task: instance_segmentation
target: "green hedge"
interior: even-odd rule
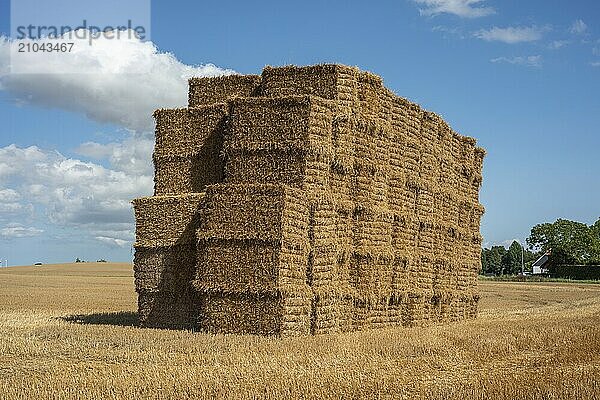
[[[552,268],[550,272],[550,276],[554,278],[563,278],[577,280],[600,280],[600,265],[592,265],[588,266],[584,265],[581,266],[577,265],[574,266],[570,265],[564,265],[562,266],[556,266]]]

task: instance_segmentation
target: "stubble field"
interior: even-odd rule
[[[339,335],[284,339],[249,336],[217,336],[185,331],[139,329],[136,325],[136,298],[130,264],[89,263],[6,268],[0,270],[0,399],[50,398],[54,399],[217,398],[303,398],[326,399],[352,398],[461,399],[600,399],[600,284],[481,282],[480,317],[476,320],[423,328],[394,328]]]

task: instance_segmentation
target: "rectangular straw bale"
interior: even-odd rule
[[[450,262],[445,259],[436,258],[433,262],[434,270],[434,275],[433,279],[432,286],[433,291],[436,296],[440,297],[449,289],[450,285]]]
[[[391,243],[394,251],[400,250],[401,251],[413,251],[417,245],[419,228],[419,224],[413,214],[394,214],[393,219],[393,223],[391,233]]]
[[[271,151],[267,150],[261,151],[238,151],[230,150],[227,154],[227,160],[225,166],[225,181],[228,183],[280,183],[295,187],[302,188],[307,167],[307,154],[299,151]],[[325,170],[328,166],[327,162],[323,162]],[[315,159],[319,156],[314,155]]]
[[[355,137],[358,123],[355,118],[350,114],[335,114],[332,119],[332,140],[334,155],[334,161],[337,167],[336,169],[341,173],[347,173],[351,170],[355,160]]]
[[[204,193],[166,196],[145,197],[132,200],[136,223],[136,246],[149,247],[172,246],[178,244],[188,244],[195,243],[195,232],[199,225],[200,219],[199,210],[203,207]]]
[[[353,193],[355,193],[357,184],[357,178],[352,171],[348,173],[336,171],[332,170],[328,177],[329,187],[331,195],[338,202],[351,202],[353,197]]]
[[[434,189],[427,185],[423,185],[416,193],[416,212],[417,218],[422,219],[432,220],[436,217],[435,198],[435,194]]]
[[[281,243],[258,240],[200,240],[198,244],[198,256],[197,269],[194,285],[198,290],[206,292],[215,291],[226,293],[244,292],[249,293],[275,293],[282,288],[288,291],[305,290],[306,280],[306,271],[308,259],[308,249],[304,247],[280,245]]]
[[[440,116],[432,112],[428,111],[424,111],[422,114],[421,137],[422,141],[426,143],[430,146],[435,149],[439,149],[439,145],[438,141],[439,137],[438,131],[440,130],[440,125],[442,120]]]
[[[144,247],[136,246],[134,258],[134,274],[136,291],[141,292],[176,292],[187,287],[190,281],[194,278],[196,265],[195,260],[196,248],[195,244],[185,244],[166,247]]]
[[[236,293],[229,294],[215,293],[202,294],[202,305],[199,320],[199,329],[212,333],[239,334],[252,334],[290,336],[306,335],[310,334],[310,306],[311,298],[307,293],[303,295],[291,295],[280,293],[275,295],[267,294],[258,294]]]
[[[476,141],[475,139],[467,136],[459,135],[458,137],[460,149],[459,159],[462,164],[471,168],[475,165]]]
[[[424,297],[420,293],[416,292],[409,292],[402,304],[402,322],[403,326],[412,327],[422,325],[423,321],[424,303]]]
[[[475,172],[481,174],[481,173],[483,166],[483,161],[487,152],[484,149],[480,147],[476,147],[474,151],[474,164],[473,164]]]
[[[391,212],[395,214],[410,215],[416,214],[417,192],[416,188],[412,184],[413,181],[400,180],[396,181],[390,181],[388,188],[388,206]]]
[[[218,151],[210,151],[210,152],[184,156],[153,156],[155,170],[154,183],[154,192],[155,196],[184,194],[187,193],[199,193],[204,191],[207,185],[218,183],[223,181],[223,164],[221,159],[218,155]]]
[[[326,289],[337,288],[338,284],[337,266],[338,254],[335,248],[315,246],[311,248],[309,263],[310,273],[308,277],[310,286],[315,289]]]
[[[462,140],[462,136],[453,130],[452,130],[450,134],[450,155],[453,160],[457,163],[462,163],[462,159],[461,156],[463,148]]]
[[[432,290],[426,290],[423,294],[423,320],[422,325],[425,326],[429,325],[435,322],[435,315],[436,311],[434,308],[435,298]]]
[[[323,292],[318,291],[314,294],[313,301],[313,305],[314,309],[311,330],[313,334],[328,334],[341,332],[343,329],[348,330],[348,328],[343,326],[350,323],[350,316],[347,315],[348,311],[343,304],[342,296],[338,293],[325,291]]]
[[[429,292],[433,290],[433,283],[435,274],[433,254],[429,252],[425,251],[421,251],[420,256],[415,258],[415,262],[417,263],[417,268],[418,272],[416,285],[419,291],[424,294]]]
[[[469,219],[467,224],[466,224],[471,231],[478,232],[480,228],[481,219],[485,212],[485,207],[479,203],[475,203],[468,217]]]
[[[262,74],[264,95],[269,97],[299,95],[311,95],[332,100],[338,100],[336,105],[340,110],[351,111],[357,107],[358,86],[357,79],[359,72],[357,68],[339,65],[329,65],[325,64],[305,67],[290,66],[280,67],[264,67]]]
[[[312,96],[290,96],[292,97],[260,98],[240,98],[229,101],[230,111],[229,129],[225,138],[225,150],[235,149],[252,150],[286,150],[295,149],[310,150],[321,154],[332,155],[332,119],[331,102]]]
[[[354,212],[354,252],[361,255],[367,256],[371,256],[383,254],[390,254],[392,250],[391,246],[393,215],[385,208],[374,206],[366,207],[358,205]]]
[[[355,185],[352,194],[352,198],[356,203],[367,206],[374,205],[383,207],[387,204],[389,188],[386,171],[377,170],[377,166],[362,164],[360,165],[355,165],[354,177]]]
[[[156,143],[153,157],[155,168],[155,195],[175,194],[201,192],[207,184],[220,182],[223,178],[223,163],[219,156],[222,147],[224,126],[227,113],[227,108],[225,104],[214,104],[216,105],[184,109],[163,109],[155,111],[154,115],[156,120]]]
[[[283,304],[279,295],[230,293],[232,294],[210,293],[208,294],[201,294],[202,304],[198,322],[199,328],[210,333],[240,334],[281,335]]]
[[[380,77],[368,72],[360,72],[358,75],[358,98],[359,112],[363,115],[378,118],[381,110],[381,100],[383,93],[383,87],[382,80]]]
[[[469,229],[471,225],[471,220],[472,216],[480,210],[479,206],[470,201],[466,198],[463,197],[459,202],[458,207],[459,205],[459,215],[458,224],[459,228],[464,229]]]
[[[280,241],[293,244],[301,247],[305,245],[308,236],[307,232],[309,212],[306,197],[302,191],[284,185],[266,184],[220,184],[207,187],[205,208],[202,225],[198,232],[198,239],[258,239],[270,241]]]
[[[330,158],[317,153],[302,150],[274,151],[267,150],[261,151],[236,151],[232,150],[228,152],[225,167],[225,182],[230,183],[272,183],[283,184],[302,189],[311,197],[327,192],[330,178]]]
[[[439,165],[439,169],[438,182],[441,187],[450,192],[454,192],[458,191],[458,176],[455,165],[454,161],[449,158],[443,157],[438,159]]]
[[[154,154],[159,157],[168,156],[185,156],[199,154],[209,155],[220,150],[225,122],[228,111],[226,104],[220,103],[212,105],[194,108],[160,109],[153,112],[156,123],[155,135],[156,139]]]
[[[398,96],[394,96],[392,103],[392,108],[391,123],[393,130],[397,135],[397,139],[400,138],[404,139],[408,138],[409,132],[409,108],[413,103],[404,98]],[[414,140],[418,137],[414,136],[413,135],[412,140]]]
[[[441,158],[445,158],[447,159],[452,158],[452,130],[446,122],[442,119],[440,119],[438,124],[437,139],[439,147],[438,148],[438,154]]]
[[[394,265],[394,257],[388,253],[369,255],[362,255],[355,252],[350,260],[350,286],[359,298],[368,299],[372,301],[383,298],[388,298],[393,293]]]
[[[369,165],[381,171],[387,172],[390,161],[390,149],[391,143],[390,134],[390,127],[382,124],[375,118],[360,118],[355,128],[354,143],[355,165],[365,166]]]
[[[390,129],[393,129],[393,114],[395,110],[395,103],[397,95],[387,88],[382,84],[380,91],[380,104],[379,117],[380,123],[390,127]]]
[[[421,143],[416,139],[407,138],[402,148],[396,147],[390,151],[390,161],[394,158],[402,160],[403,170],[406,177],[410,176],[414,177],[419,175],[421,162]]]
[[[407,292],[409,288],[408,281],[408,269],[411,262],[411,251],[407,249],[394,248],[394,255],[392,261],[392,278],[391,291],[396,297]]]
[[[420,106],[414,103],[406,102],[404,105],[406,108],[407,127],[406,132],[408,140],[412,141],[421,142],[422,140],[421,132],[421,128],[423,117],[422,118],[424,111],[420,107]]]
[[[197,313],[199,302],[197,295],[193,291],[183,288],[176,292],[147,292],[143,291],[138,293],[138,314],[141,327],[154,328],[185,329],[192,329],[196,327]]]
[[[422,152],[420,160],[420,166],[419,171],[420,179],[425,182],[430,186],[437,185],[440,179],[441,172],[441,168],[440,161],[434,154]]]
[[[480,296],[478,292],[474,291],[470,293],[470,297],[467,298],[468,303],[467,306],[467,318],[471,319],[475,319],[477,317],[478,313],[478,304]]]
[[[334,224],[334,231],[338,252],[351,252],[353,247],[353,236],[354,238],[353,230],[354,226],[352,209],[346,209],[338,208],[336,211],[336,218]]]
[[[225,102],[230,98],[239,97],[248,97],[260,94],[261,77],[257,75],[227,75],[229,76],[214,77],[192,78],[189,81],[189,86],[188,101],[189,107],[195,107]]]

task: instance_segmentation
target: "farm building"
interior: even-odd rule
[[[532,274],[537,275],[547,274],[549,270],[550,264],[550,262],[551,250],[550,250],[546,252],[535,261],[532,265]]]
[[[484,211],[478,200],[484,151],[477,147],[474,139],[456,134],[442,119],[386,89],[378,76],[342,65],[321,65],[304,67],[266,67],[260,75],[195,78],[189,81],[189,107],[156,110],[155,185],[154,196],[134,200],[136,235],[134,267],[141,324],[150,327],[187,327],[209,332],[302,335],[349,331],[396,325],[411,326],[476,317],[478,300],[477,275],[480,265],[480,219]]]

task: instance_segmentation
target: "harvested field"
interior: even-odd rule
[[[418,328],[395,327],[349,333],[289,338],[203,334],[179,330],[141,329],[137,327],[136,304],[131,264],[86,263],[0,269],[0,399],[188,398],[205,399],[215,398],[248,399],[259,397],[270,399],[295,398],[320,399],[358,398],[473,399],[600,399],[600,284],[480,282],[481,301],[478,319]]]

